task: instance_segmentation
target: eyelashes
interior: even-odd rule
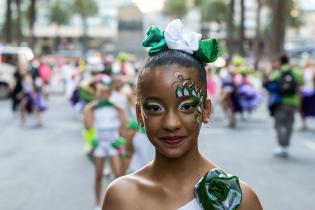
[[[192,99],[190,99],[186,100],[181,103],[180,104],[178,108],[178,110],[185,112],[190,112],[195,111],[195,110],[198,106],[200,103],[200,101],[196,98]]]
[[[165,110],[163,106],[157,103],[153,102],[144,102],[142,106],[144,110],[150,113],[154,113],[158,114],[164,112]]]
[[[164,113],[166,110],[166,108],[162,105],[156,102],[146,101],[142,104],[143,109],[146,114],[157,115]],[[197,98],[191,98],[193,99],[188,99],[181,102],[178,106],[178,110],[185,113],[191,113],[195,111],[198,107],[200,104],[200,100]]]

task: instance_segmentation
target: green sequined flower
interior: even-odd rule
[[[225,174],[222,170],[216,168],[207,172],[207,174],[199,180],[195,186],[195,191],[196,197],[201,206],[206,210],[236,210],[239,206],[242,199],[242,193],[239,182],[238,177]]]

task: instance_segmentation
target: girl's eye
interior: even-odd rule
[[[163,110],[162,107],[161,107],[157,105],[153,105],[149,106],[148,110],[156,112],[158,111],[162,111]]]
[[[159,114],[163,112],[164,110],[164,109],[161,105],[157,104],[153,104],[145,103],[143,105],[144,110],[149,113],[155,114]]]
[[[185,112],[189,113],[195,111],[195,109],[198,105],[197,101],[195,101],[189,102],[185,101],[179,105],[179,110]]]
[[[190,104],[183,104],[180,108],[180,110],[187,111],[191,110],[192,108],[193,110],[193,106]]]

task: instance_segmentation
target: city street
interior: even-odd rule
[[[50,98],[48,111],[44,115],[44,126],[40,128],[32,128],[33,122],[31,118],[22,129],[19,124],[19,118],[11,113],[9,100],[0,100],[0,210],[93,210],[93,168],[83,152],[83,141],[81,133],[80,115],[70,107],[69,103],[61,96],[55,96]],[[212,160],[226,172],[237,175],[251,185],[258,195],[264,208],[268,210],[314,210],[315,184],[314,185],[315,172],[315,121],[310,119],[311,131],[300,131],[299,119],[296,124],[289,159],[277,159],[272,156],[272,152],[276,145],[272,119],[269,116],[263,104],[259,111],[254,113],[247,121],[240,121],[236,129],[228,129],[220,108],[216,107],[211,122],[211,128],[205,128],[201,131],[200,140],[200,147],[203,154]]]

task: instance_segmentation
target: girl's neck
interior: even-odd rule
[[[215,166],[205,159],[200,153],[197,148],[193,149],[182,156],[178,158],[168,158],[157,152],[156,153],[156,157],[153,162],[152,167],[152,176],[157,180],[161,182],[166,181],[166,182],[170,181],[171,182],[175,180],[193,179],[197,177],[198,178],[203,175],[208,170]]]

